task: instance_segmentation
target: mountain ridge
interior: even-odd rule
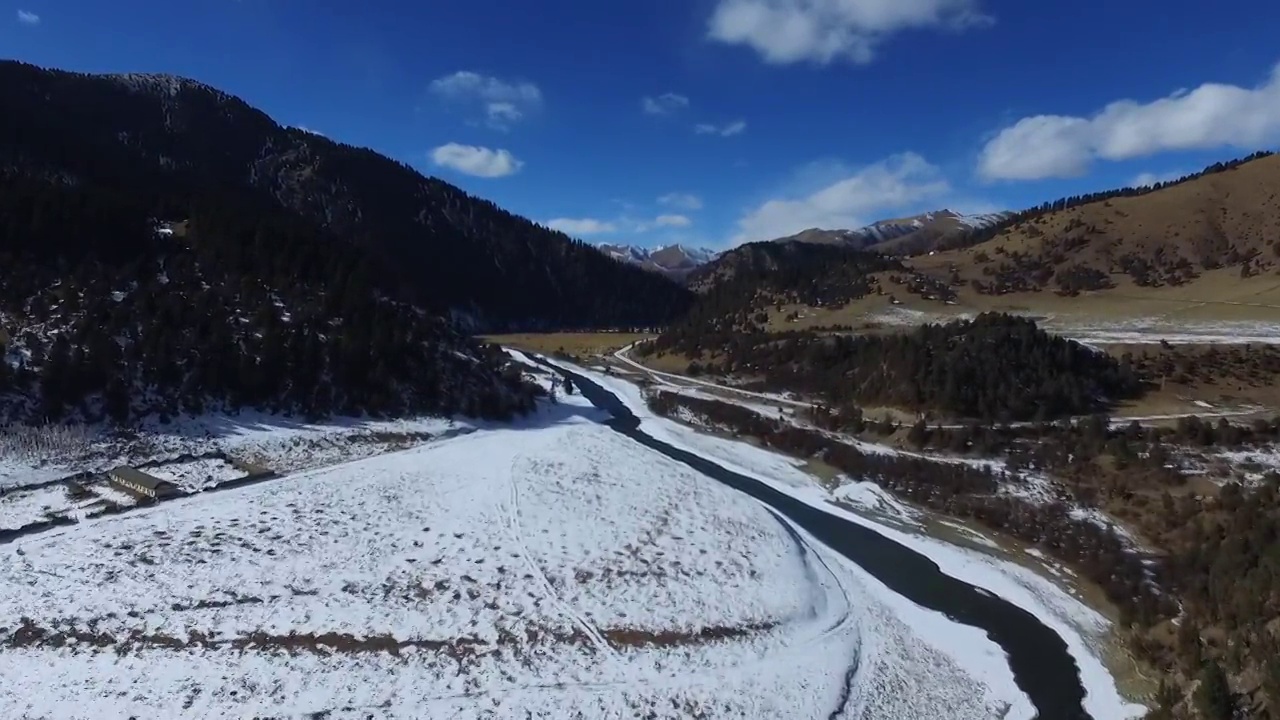
[[[589,245],[515,215],[389,157],[280,124],[239,98],[194,80],[162,74],[93,75],[52,70],[13,61],[0,62],[0,87],[8,109],[0,129],[24,140],[0,150],[0,167],[70,181],[94,181],[134,188],[157,204],[176,204],[210,186],[271,202],[321,223],[327,230],[363,246],[376,257],[387,279],[430,311],[465,318],[478,330],[649,326],[671,320],[688,306],[689,294],[672,281],[617,265]],[[575,302],[586,294],[598,297],[596,304]],[[83,157],[99,158],[91,167]]]
[[[945,208],[916,215],[879,221],[857,229],[831,229],[811,228],[790,236],[779,238],[774,242],[801,242],[844,245],[856,250],[866,250],[891,254],[910,255],[934,250],[948,238],[954,235],[998,224],[1014,213],[1003,211],[991,213],[966,215]]]
[[[699,267],[713,261],[720,253],[707,248],[691,248],[679,243],[659,246],[652,248],[636,245],[601,243],[596,246],[608,256],[620,262],[630,264],[678,280],[682,279]]]

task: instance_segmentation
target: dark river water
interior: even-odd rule
[[[570,375],[585,398],[614,416],[608,426],[630,438],[705,475],[760,500],[868,572],[898,594],[919,605],[942,613],[955,622],[981,629],[1004,650],[1018,686],[1032,701],[1041,720],[1078,720],[1091,717],[1082,707],[1084,692],[1077,665],[1062,638],[1032,614],[992,594],[944,574],[932,560],[869,529],[824,512],[760,482],[651,437],[639,429],[640,421],[619,397],[585,377],[556,367],[554,371]],[[946,720],[946,708],[939,708],[936,718]]]

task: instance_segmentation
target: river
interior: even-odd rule
[[[651,437],[640,429],[640,421],[619,397],[587,377],[536,359],[557,372],[569,375],[585,398],[614,417],[607,424],[614,430],[709,477],[760,500],[868,572],[893,591],[923,607],[941,612],[953,621],[983,630],[1005,652],[1018,687],[1031,699],[1040,720],[1079,720],[1092,717],[1083,709],[1084,690],[1077,665],[1064,640],[1031,613],[991,593],[946,575],[931,559],[872,530],[818,509],[749,477],[731,471],[714,462]]]

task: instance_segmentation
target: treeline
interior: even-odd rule
[[[676,352],[694,358],[691,371],[746,375],[763,378],[750,387],[774,391],[791,391],[814,397],[833,407],[888,405],[923,413],[932,412],[991,421],[1043,420],[1102,411],[1118,400],[1141,396],[1144,386],[1128,364],[1037,328],[1033,320],[990,312],[974,319],[920,327],[906,334],[832,336],[801,332],[773,334],[730,332],[683,323],[672,327],[653,342],[640,347],[640,353]],[[715,361],[698,361],[705,353],[713,354]]]
[[[1067,457],[1090,460],[1109,453],[1122,462],[1141,460],[1161,467],[1169,462],[1169,447],[1204,449],[1235,449],[1266,446],[1280,441],[1280,417],[1235,424],[1222,417],[1215,421],[1189,416],[1179,418],[1173,426],[1145,426],[1136,421],[1116,424],[1103,413],[1080,419],[1011,425],[1001,424],[929,425],[922,417],[909,427],[908,440],[915,448],[986,457],[1034,446],[1039,452],[1055,452]],[[856,409],[842,415],[821,407],[810,415],[815,423],[833,430],[858,434],[874,430],[878,424],[868,420]]]
[[[24,421],[109,418],[123,423],[140,414],[174,415],[246,407],[320,417],[335,413],[389,415],[426,412],[504,418],[532,407],[532,390],[515,374],[503,374],[501,358],[462,335],[452,324],[390,297],[366,252],[307,221],[244,194],[210,194],[191,199],[185,208],[169,197],[160,209],[190,219],[171,236],[155,232],[155,198],[85,182],[69,184],[10,174],[0,176],[0,354],[10,361],[0,363],[0,417]]]

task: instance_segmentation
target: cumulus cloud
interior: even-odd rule
[[[507,150],[451,143],[447,143],[432,150],[429,156],[436,165],[450,168],[459,172],[476,177],[491,178],[505,177],[516,173],[522,168],[524,163],[516,158]]]
[[[460,71],[434,80],[430,86],[431,92],[442,98],[465,106],[484,115],[485,122],[491,127],[504,130],[542,106],[543,98],[541,90],[533,83],[521,81],[511,82],[469,71]]]
[[[37,25],[42,21],[39,15],[33,12],[19,9],[17,12],[17,19],[21,24],[32,26]]]
[[[647,96],[642,98],[641,107],[646,114],[653,115],[669,115],[688,107],[691,101],[685,96],[668,92],[655,97]]]
[[[708,37],[719,42],[751,47],[767,62],[777,64],[804,62],[827,64],[837,60],[867,63],[873,59],[878,45],[890,36],[903,31],[927,28],[959,29],[992,23],[992,19],[980,12],[979,0],[719,0],[708,24]]]
[[[1048,114],[1025,118],[1002,130],[986,144],[979,157],[979,175],[990,180],[1027,180],[1081,176],[1098,160],[1124,160],[1171,151],[1229,147],[1250,151],[1280,140],[1280,65],[1275,68],[1267,81],[1254,89],[1208,82],[1191,91],[1181,90],[1147,104],[1125,99],[1110,104],[1089,118]]]
[[[695,125],[694,130],[697,134],[712,135],[717,135],[723,137],[729,137],[742,134],[746,130],[747,124],[744,120],[738,120],[724,125],[718,125],[707,123],[702,123]]]
[[[569,235],[584,236],[613,233],[617,231],[617,227],[613,223],[593,218],[557,218],[547,222],[547,226]]]
[[[891,211],[900,211],[921,202],[941,199],[950,193],[951,188],[939,169],[915,153],[904,153],[852,171],[846,169],[842,177],[802,197],[769,200],[750,211],[738,221],[738,233],[732,240],[733,245],[788,236],[809,228],[846,229],[861,227],[882,218]]]
[[[689,217],[679,214],[665,214],[659,216],[655,219],[654,224],[660,227],[688,227],[692,225],[692,221]]]
[[[685,193],[669,193],[658,198],[657,202],[661,205],[678,209],[691,211],[703,208],[703,202],[698,196]]]

